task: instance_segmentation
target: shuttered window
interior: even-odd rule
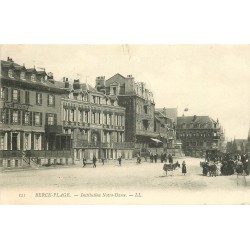
[[[38,105],[42,105],[42,93],[36,93],[36,104]]]
[[[20,90],[14,89],[12,89],[12,95],[11,93],[12,99],[12,101],[15,102],[20,102]]]
[[[29,91],[25,91],[25,104],[30,104],[30,100]]]
[[[48,94],[47,99],[47,105],[49,106],[53,106],[54,108],[55,104],[55,96],[50,94]]]
[[[48,125],[57,125],[57,114],[49,113],[47,113],[45,117],[45,124]]]
[[[36,126],[41,126],[42,124],[42,113],[38,112],[34,112],[33,115],[33,125]]]

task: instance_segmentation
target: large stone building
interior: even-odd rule
[[[82,83],[78,80],[74,80],[74,84],[69,84],[68,79],[64,77],[64,87],[68,93],[62,96],[61,105],[61,118],[63,125],[64,134],[71,134],[72,146],[74,153],[74,162],[84,159],[91,160],[94,155],[99,159],[117,159],[120,155],[125,159],[131,159],[134,146],[134,144],[129,142],[125,142],[125,108],[118,105],[117,97],[107,94],[96,89],[85,83]]]
[[[57,162],[61,163],[70,159],[70,151],[71,145],[63,143],[69,138],[62,132],[61,115],[58,111],[61,101],[61,96],[65,91],[59,88],[55,85],[51,76],[44,71],[37,71],[35,68],[27,69],[23,66],[17,64],[9,57],[7,61],[1,61],[0,92],[0,166],[5,167],[18,167],[35,164],[48,164]]]
[[[155,151],[162,141],[159,140],[159,131],[155,131],[155,104],[153,94],[146,86],[145,82],[136,82],[133,76],[129,74],[126,78],[120,74],[117,74],[106,80],[104,76],[98,77],[96,79],[96,89],[102,91],[111,97],[109,98],[117,99],[119,105],[125,108],[125,141],[130,142],[134,142],[135,146],[134,155],[138,153],[142,153],[150,151]]]
[[[177,118],[177,139],[181,140],[184,153],[188,156],[201,157],[205,157],[206,150],[215,149],[220,149],[220,145],[224,138],[224,134],[221,126],[218,120],[214,121],[213,119],[208,116],[199,116],[193,115],[195,116],[183,116]]]

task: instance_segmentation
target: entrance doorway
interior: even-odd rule
[[[12,149],[13,151],[18,150],[17,140],[18,134],[19,133],[12,133]]]

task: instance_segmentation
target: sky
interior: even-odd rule
[[[9,55],[18,64],[25,64],[26,68],[45,68],[47,72],[53,72],[55,80],[61,80],[64,76],[72,80],[79,78],[81,82],[86,82],[94,86],[96,76],[103,76],[107,79],[117,73],[124,75],[133,75],[136,81],[145,83],[153,91],[156,107],[178,108],[178,115],[208,115],[214,119],[218,118],[225,131],[228,141],[234,138],[247,139],[250,121],[250,45],[0,45],[0,58],[5,61]],[[183,111],[187,106],[188,112]]]

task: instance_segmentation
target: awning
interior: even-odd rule
[[[155,142],[160,143],[161,143],[163,142],[159,140],[154,138],[149,138]]]

